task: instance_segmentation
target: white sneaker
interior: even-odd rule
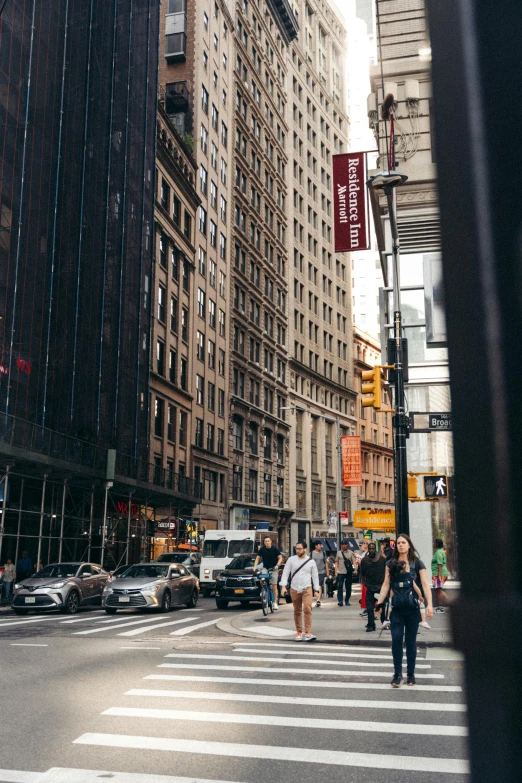
[[[311,634],[306,634],[304,638],[305,642],[311,642],[316,640],[317,638],[316,636],[310,633]]]
[[[273,611],[278,610],[278,605],[275,601],[273,604],[273,608],[275,610]]]
[[[382,624],[382,628],[385,629],[386,629],[390,628],[391,624],[391,621],[389,620],[385,620]]]
[[[297,633],[295,639],[296,642],[301,642],[303,639],[303,634],[301,633]]]
[[[420,623],[421,626],[427,629],[431,629],[431,626],[429,625],[427,621],[424,621]]]

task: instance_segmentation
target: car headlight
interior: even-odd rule
[[[66,582],[67,581],[61,581],[59,582],[58,582],[49,586],[48,585],[49,589],[59,589],[65,586]]]
[[[160,590],[162,585],[158,585],[154,583],[152,583],[145,585],[140,589],[143,593],[143,591],[150,592],[156,592]]]
[[[106,593],[113,592],[113,587],[107,584],[104,588],[103,592]]]
[[[210,569],[204,569],[204,574],[206,575],[210,575]]]
[[[14,585],[14,589],[20,589],[24,586],[22,584],[18,583]]]

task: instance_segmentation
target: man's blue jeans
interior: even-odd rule
[[[7,600],[11,597],[13,585],[13,582],[7,582],[3,581],[2,584],[2,599]]]
[[[346,591],[346,596],[345,601],[347,604],[350,600],[352,591],[352,576],[351,572],[347,574],[342,574],[338,573],[338,584],[337,599],[339,604],[343,604],[343,598],[344,588]]]

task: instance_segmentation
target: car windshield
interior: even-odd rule
[[[242,554],[252,553],[254,549],[254,541],[251,539],[244,539],[242,540],[236,540],[230,541],[228,551],[228,556],[233,557]]]
[[[78,563],[63,563],[61,564],[55,564],[46,566],[35,574],[35,578],[63,578],[75,576],[80,566]]]
[[[131,566],[124,574],[125,578],[149,579],[153,580],[167,577],[168,571],[168,566],[153,565],[149,564],[150,565],[139,565]]]
[[[160,555],[157,559],[157,563],[183,563],[188,560],[189,556],[187,553],[167,553]]]
[[[231,563],[226,566],[227,569],[246,569],[253,568],[255,560],[255,556],[241,556],[233,559]]]

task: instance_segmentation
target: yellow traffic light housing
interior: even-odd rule
[[[418,480],[416,476],[408,476],[407,481],[407,486],[408,498],[410,501],[419,499],[418,490]]]
[[[381,409],[381,366],[375,366],[371,371],[362,371],[362,393],[369,396],[362,398],[362,407],[372,407],[377,410]]]

